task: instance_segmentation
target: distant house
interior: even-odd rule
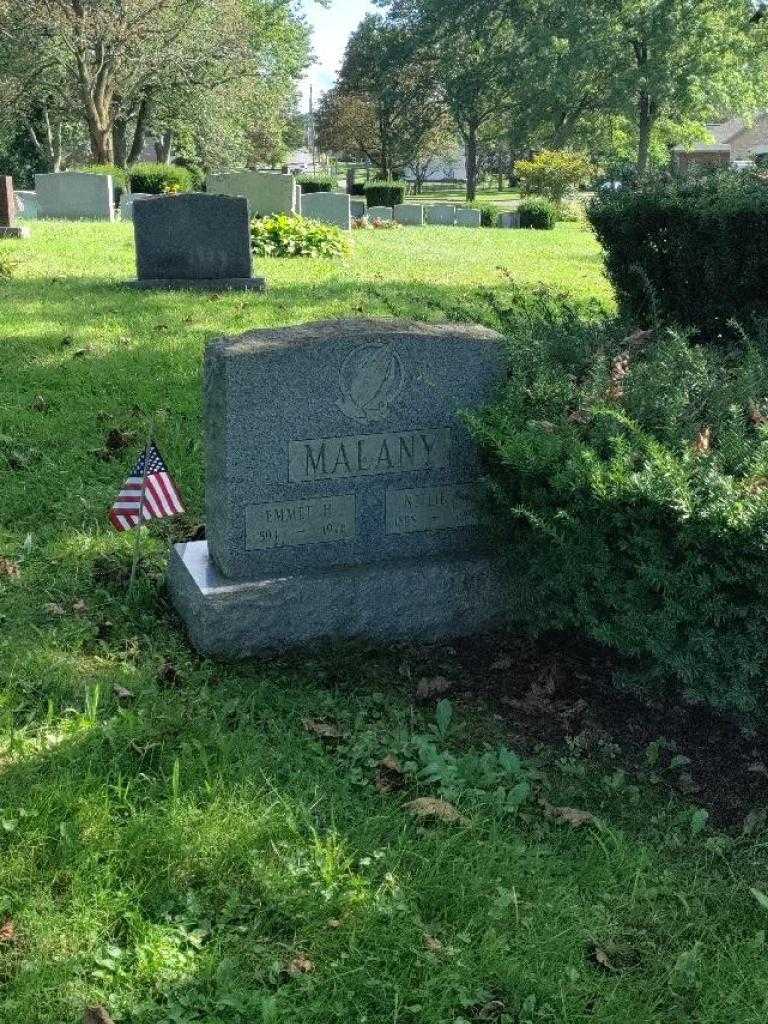
[[[431,182],[448,182],[452,181],[465,182],[467,175],[465,154],[463,148],[458,148],[455,152],[444,157],[435,158],[429,166],[423,180]],[[412,167],[405,167],[404,172],[404,178],[408,181],[416,181],[416,175]]]
[[[768,153],[768,111],[763,111],[756,114],[752,119],[734,118],[721,122],[707,125],[717,144],[730,146],[732,161],[750,160]]]

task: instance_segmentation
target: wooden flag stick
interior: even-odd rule
[[[154,421],[150,418],[144,456],[144,469],[140,494],[139,513],[139,522],[135,529],[132,566],[128,589],[128,596],[132,593],[135,582],[139,560],[141,532],[144,526],[144,505],[148,472],[149,454],[154,432]]]

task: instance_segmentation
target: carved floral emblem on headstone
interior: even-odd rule
[[[392,346],[378,345],[368,345],[353,349],[343,361],[340,372],[340,386],[342,397],[336,404],[345,415],[359,423],[377,422],[387,418],[390,406],[400,393],[404,385],[404,370],[399,356]]]

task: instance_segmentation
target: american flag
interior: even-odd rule
[[[166,465],[154,444],[150,444],[147,450],[143,452],[131,474],[124,483],[118,496],[109,513],[109,518],[116,530],[125,531],[137,527],[142,519],[145,521],[176,516],[185,511],[175,483],[168,473]],[[142,509],[142,488],[144,488],[144,497]]]

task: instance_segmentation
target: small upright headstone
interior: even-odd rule
[[[350,204],[351,214],[354,219],[360,219],[367,216],[367,204],[365,199],[361,198],[350,198]]]
[[[370,220],[393,221],[393,208],[385,206],[373,206],[368,208],[368,216]]]
[[[355,638],[387,644],[403,640],[428,641],[500,628],[507,616],[507,585],[491,548],[475,498],[483,465],[461,412],[489,401],[505,373],[501,336],[485,328],[390,321],[337,321],[258,331],[209,343],[205,361],[206,541],[176,545],[169,573],[169,590],[196,648],[206,654],[235,657],[332,639]]]
[[[403,225],[416,226],[423,226],[424,222],[424,206],[421,204],[401,204],[394,207],[394,220]]]
[[[294,175],[274,172],[267,172],[243,170],[212,174],[207,179],[207,193],[230,196],[243,196],[248,200],[251,216],[268,216],[281,213],[301,213],[301,190]]]
[[[349,195],[345,193],[319,192],[302,195],[302,216],[322,222],[331,224],[346,230],[351,230],[351,203]]]
[[[481,211],[468,208],[457,208],[455,222],[456,226],[475,228],[481,227],[482,223],[482,216]]]
[[[136,202],[133,209],[138,281],[132,283],[138,288],[182,288],[206,290],[264,290],[265,279],[253,277],[248,201],[244,198],[200,193],[188,193],[180,195],[153,196]]]
[[[502,228],[509,229],[520,228],[520,216],[519,212],[505,212],[501,214],[500,222]]]
[[[17,190],[15,193],[17,215],[29,220],[38,218],[38,203],[36,191],[28,190]]]
[[[111,176],[84,172],[41,173],[35,175],[35,186],[38,198],[38,216],[42,218],[95,220],[114,221],[113,185]]]
[[[30,233],[29,229],[19,226],[15,223],[16,217],[16,201],[12,177],[3,175],[0,179],[0,239],[12,238],[16,239],[29,237]]]
[[[127,191],[123,191],[120,198],[119,210],[122,221],[129,222],[133,220],[133,208],[136,201],[152,198],[152,194],[142,193],[132,193]]]
[[[434,204],[425,207],[425,223],[429,225],[434,225],[453,226],[456,222],[456,206],[448,204]]]

